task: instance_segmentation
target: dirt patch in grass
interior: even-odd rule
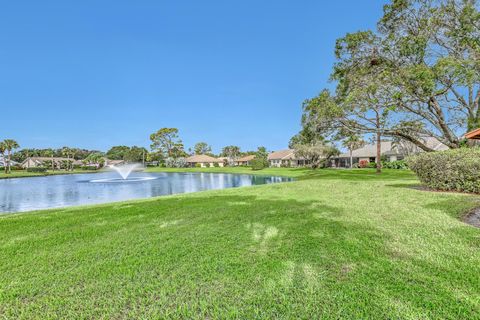
[[[470,211],[469,213],[464,216],[462,220],[466,223],[478,228],[480,228],[480,207],[479,207]]]

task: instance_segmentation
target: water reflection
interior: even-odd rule
[[[290,178],[263,176],[207,173],[161,173],[155,174],[135,173],[130,176],[136,178],[152,177],[156,179],[148,180],[139,180],[125,183],[89,182],[93,180],[118,178],[114,173],[66,175],[29,178],[7,179],[0,180],[0,212],[15,212],[89,204],[94,204],[165,195],[200,191],[204,190],[228,188],[291,181]]]

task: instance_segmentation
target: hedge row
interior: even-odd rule
[[[476,193],[480,193],[480,148],[462,148],[458,149],[450,150],[440,152],[422,153],[407,159],[409,168],[415,172],[422,183],[433,189],[447,191],[455,191]]]
[[[47,170],[47,168],[43,167],[31,167],[26,169],[27,172],[46,172]]]

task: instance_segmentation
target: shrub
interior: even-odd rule
[[[220,166],[218,162],[215,162],[213,166],[215,167],[219,167]]]
[[[98,168],[97,166],[87,165],[80,167],[84,170],[97,170]]]
[[[280,167],[285,168],[290,168],[291,166],[291,161],[289,160],[286,162],[281,164]]]
[[[27,168],[27,172],[46,172],[47,170],[47,168],[43,167],[29,167],[31,168]]]
[[[376,162],[369,162],[368,164],[368,168],[376,168],[377,165]]]
[[[410,169],[414,171],[422,183],[433,189],[447,191],[454,191],[480,193],[480,148],[462,148],[458,149],[436,152],[422,153],[407,159],[407,163]]]
[[[251,162],[252,171],[253,170],[261,170],[265,168],[265,162],[261,159],[254,158]]]
[[[382,162],[382,167],[388,169],[408,169],[408,167],[407,163],[403,160],[398,160],[389,162],[391,161]]]
[[[367,168],[369,165],[369,160],[360,160],[358,166],[360,168]]]
[[[187,166],[187,164],[185,158],[181,157],[183,158],[169,158],[165,159],[165,165],[166,167],[175,168],[182,168]]]
[[[197,168],[201,168],[201,164],[199,163],[195,163],[195,167]]]

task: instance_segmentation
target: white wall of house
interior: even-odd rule
[[[202,162],[204,163],[199,163],[202,168],[214,167],[215,165],[215,163],[214,162],[208,163]],[[219,166],[220,167],[224,167],[224,163],[222,162],[217,162]],[[198,163],[189,163],[190,165],[194,166]]]
[[[281,165],[281,160],[277,159],[273,160],[269,160],[270,166],[271,167],[280,167]]]

